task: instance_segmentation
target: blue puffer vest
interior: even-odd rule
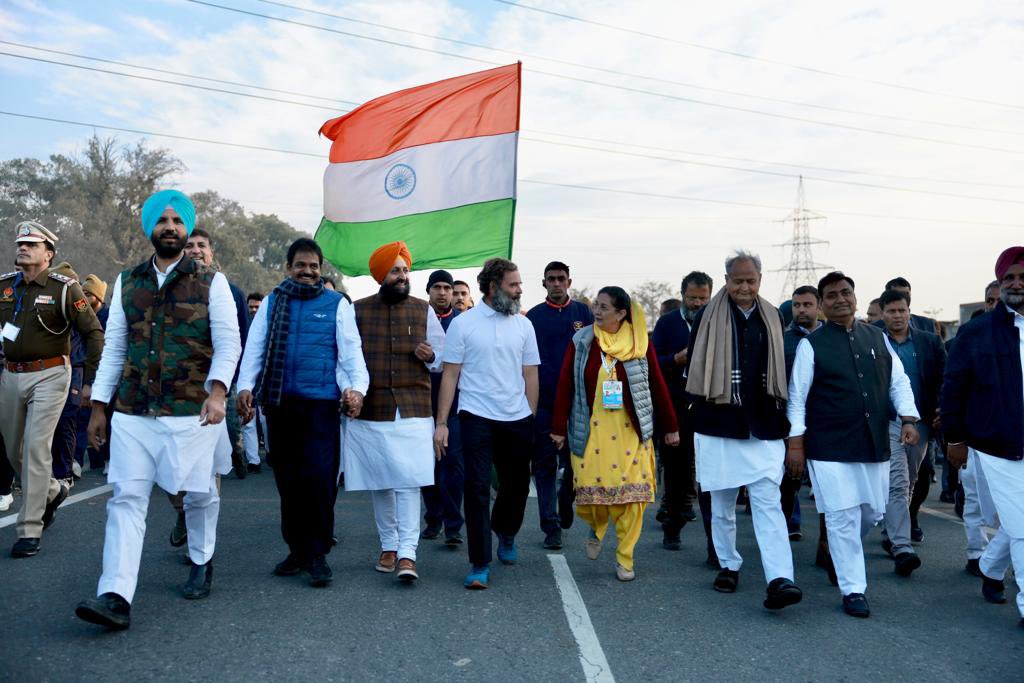
[[[325,289],[322,295],[312,299],[302,300],[292,298],[289,302],[289,325],[283,391],[283,396],[294,396],[306,399],[337,400],[342,396],[336,378],[338,351],[336,339],[336,325],[337,309],[343,298],[339,293]],[[269,296],[268,310],[273,310],[274,293]]]

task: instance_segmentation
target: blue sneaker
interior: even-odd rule
[[[464,585],[467,589],[476,590],[488,589],[489,585],[489,567],[485,565],[481,567],[473,566],[470,572],[464,581]]]
[[[498,535],[497,557],[503,564],[512,565],[516,563],[518,559],[518,552],[515,546],[514,540],[514,536]]]

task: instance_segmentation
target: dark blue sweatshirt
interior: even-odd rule
[[[439,393],[443,371],[439,373],[430,373],[431,385],[431,398],[433,415],[436,417],[437,413]],[[460,314],[460,311],[454,308],[450,308],[448,313],[443,315],[437,315],[441,325],[446,333],[453,319]],[[449,414],[451,416],[457,415],[458,411],[458,391],[457,388]]]
[[[534,326],[541,363],[539,370],[539,410],[551,412],[554,406],[561,366],[567,349],[575,332],[593,323],[594,318],[589,306],[581,302],[570,300],[562,306],[558,306],[546,300],[530,309],[526,316]]]

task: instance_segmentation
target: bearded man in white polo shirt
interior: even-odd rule
[[[486,589],[489,584],[489,567],[492,556],[491,529],[498,535],[498,559],[504,564],[513,565],[519,557],[513,540],[522,523],[529,490],[531,454],[534,440],[534,422],[539,391],[538,368],[540,361],[534,329],[528,319],[519,315],[522,281],[517,266],[507,259],[488,259],[477,279],[484,297],[482,303],[455,318],[448,329],[443,356],[444,368],[438,403],[434,443],[440,458],[448,445],[447,422],[456,387],[460,393],[459,413],[465,470],[464,505],[471,570],[463,584],[470,589]],[[492,463],[497,473],[499,489],[492,511],[490,507],[490,484]]]

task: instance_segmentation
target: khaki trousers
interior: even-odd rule
[[[18,538],[40,538],[43,530],[42,518],[46,505],[60,492],[60,485],[52,476],[52,459],[51,448],[55,430],[68,395],[71,378],[71,366],[65,365],[40,371],[22,373],[4,372],[0,378],[0,430],[7,448],[7,456],[15,472],[20,473],[23,495],[23,503],[16,522]]]

